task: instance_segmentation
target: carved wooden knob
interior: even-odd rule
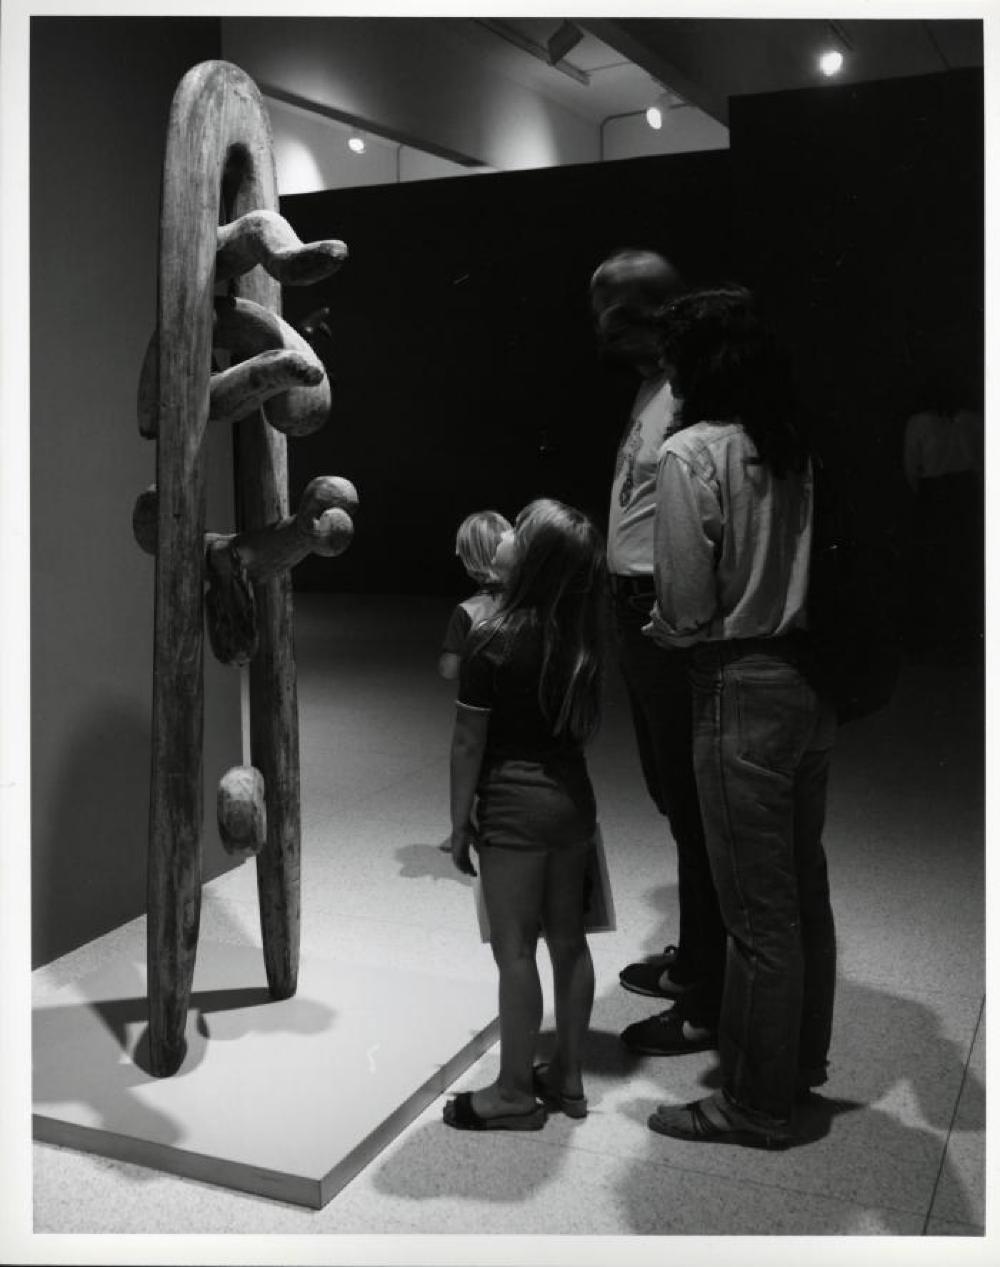
[[[296,514],[261,528],[230,535],[207,533],[205,539],[206,615],[212,651],[223,664],[244,664],[257,652],[256,609],[253,587],[265,583],[312,553],[331,558],[344,552],[352,541],[354,529],[352,516],[360,501],[352,483],[341,477],[320,476],[311,481],[304,491]]]
[[[296,516],[296,525],[310,552],[326,557],[335,557],[347,549],[353,537],[354,528],[352,516],[358,506],[358,495],[352,483],[341,477],[320,476],[312,480],[304,491]]]
[[[222,844],[229,854],[246,858],[257,855],[265,845],[267,833],[264,778],[254,766],[237,766],[228,770],[220,780],[217,797],[217,818]]]

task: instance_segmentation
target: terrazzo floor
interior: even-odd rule
[[[586,1075],[591,1114],[580,1123],[555,1114],[540,1133],[464,1134],[443,1127],[439,1096],[322,1210],[310,1210],[47,1144],[33,1146],[34,1242],[58,1261],[86,1234],[128,1237],[128,1262],[665,1261],[662,1237],[681,1237],[669,1257],[684,1263],[718,1250],[718,1236],[770,1238],[774,1257],[788,1238],[818,1237],[814,1258],[845,1262],[857,1236],[913,1248],[908,1238],[957,1237],[935,1262],[987,1250],[985,1151],[985,1026],[982,682],[970,667],[909,663],[890,708],[841,731],[830,796],[827,847],[841,956],[830,1081],[804,1125],[809,1142],[782,1154],[687,1144],[651,1134],[645,1119],[658,1102],[682,1102],[717,1084],[717,1058],[710,1052],[676,1058],[633,1058],[617,1038],[622,1026],[658,1009],[617,985],[621,965],[674,939],[677,878],[672,845],[641,784],[625,702],[612,678],[605,722],[590,756],[617,910],[618,930],[591,937],[598,987]],[[438,848],[448,831],[447,764],[454,687],[437,679],[434,655],[450,604],[439,599],[299,595],[296,600],[303,799],[303,956],[491,983],[495,968],[479,939],[471,884]],[[201,937],[237,947],[259,944],[253,865],[243,865],[205,886]],[[141,919],[34,973],[35,998],[63,988],[134,943]],[[451,1091],[478,1086],[497,1074],[495,1046],[458,1078]],[[547,1001],[552,988],[543,954],[540,959]],[[403,1024],[385,1043],[407,1043]]]

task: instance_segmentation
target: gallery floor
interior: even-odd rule
[[[618,930],[592,937],[598,988],[586,1075],[592,1113],[581,1123],[553,1115],[540,1133],[466,1134],[442,1126],[443,1087],[321,1210],[42,1142],[33,1148],[35,1233],[515,1234],[612,1236],[703,1235],[983,1236],[985,1224],[984,886],[981,682],[969,667],[909,663],[890,709],[841,731],[831,794],[827,843],[841,956],[830,1081],[803,1124],[807,1142],[783,1154],[681,1143],[650,1133],[645,1120],[657,1103],[691,1099],[718,1078],[714,1052],[678,1058],[632,1058],[618,1040],[620,1028],[658,1008],[619,988],[617,972],[628,959],[660,949],[675,936],[676,889],[673,847],[641,784],[624,702],[612,677],[606,720],[591,759],[617,909]],[[452,994],[493,992],[494,968],[477,930],[472,888],[438,848],[448,830],[447,763],[453,688],[435,676],[436,648],[449,605],[441,600],[304,595],[296,600],[303,774],[303,963],[334,964],[358,981],[381,980],[379,1043],[388,1051],[416,1043]],[[252,865],[245,865],[205,886],[201,938],[229,958],[252,955],[259,942]],[[35,973],[35,999],[45,1001],[142,944],[141,919]],[[462,1072],[450,1090],[477,1086],[496,1075],[495,1045]],[[250,1044],[267,1038],[210,1015],[208,1032]],[[407,974],[441,983],[415,1011]]]

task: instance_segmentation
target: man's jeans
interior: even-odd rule
[[[654,598],[651,583],[649,593],[615,597],[614,611],[619,661],[629,698],[642,769],[648,791],[659,811],[667,817],[677,848],[679,925],[677,940],[678,956],[671,974],[680,982],[698,984],[682,1001],[682,1011],[693,1023],[714,1028],[717,1022],[725,963],[726,932],[720,911],[706,849],[692,755],[691,691],[687,652],[665,651],[640,631],[647,623]]]
[[[830,756],[836,727],[830,706],[822,702],[804,675],[805,655],[794,637],[699,644],[691,659],[694,717],[694,760],[708,852],[729,939],[719,1038],[724,1093],[753,1120],[766,1124],[790,1118],[796,1085],[820,1085],[825,1079],[835,988],[836,947],[822,837]]]

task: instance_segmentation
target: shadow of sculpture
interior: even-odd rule
[[[139,966],[133,963],[123,965],[115,974],[113,997],[36,1007],[32,1015],[33,1103],[35,1115],[56,1123],[66,1120],[100,1131],[168,1146],[181,1144],[186,1134],[183,1084],[205,1061],[213,1044],[233,1042],[272,1033],[317,1034],[331,1027],[336,1013],[326,1005],[300,995],[288,1000],[274,1001],[265,986],[241,986],[193,991],[186,1033],[187,1049],[182,1066],[172,1079],[156,1078],[151,1071],[148,1030],[148,1007]]]
[[[123,1052],[129,1055],[141,1071],[153,1077],[148,1061],[148,1032],[146,1025],[148,1008],[144,996],[101,1000],[88,1005],[112,1036]],[[245,987],[222,990],[194,992],[191,997],[191,1010],[195,1018],[195,1031],[206,1040],[210,1037],[208,1014],[262,1007],[273,1001],[266,987]],[[135,1028],[142,1026],[138,1040],[133,1039]],[[191,1051],[191,1056],[196,1059],[202,1054]]]

